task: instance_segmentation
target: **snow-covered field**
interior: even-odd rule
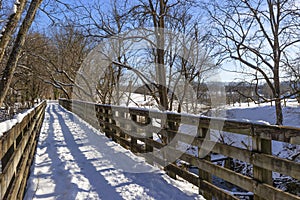
[[[276,121],[275,116],[275,108],[274,103],[271,107],[270,103],[266,103],[258,105],[258,104],[251,103],[250,102],[249,107],[247,103],[243,103],[239,106],[237,103],[236,106],[228,106],[226,107],[227,113],[227,117],[229,118],[241,120],[258,121],[264,122],[270,124],[275,124]],[[283,114],[284,118],[283,125],[288,126],[300,127],[300,105],[294,100],[290,100],[287,102],[287,106],[282,106],[283,108]]]
[[[37,151],[33,165],[31,169],[31,173],[27,187],[27,191],[25,195],[25,200],[40,199],[61,199],[65,200],[82,199],[186,199],[204,199],[196,193],[198,193],[198,188],[188,183],[171,179],[162,171],[148,164],[141,158],[136,156],[119,145],[111,141],[98,131],[91,127],[71,113],[65,110],[57,104],[50,103],[47,107],[44,121],[38,144]]]

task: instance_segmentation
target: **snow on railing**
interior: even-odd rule
[[[44,102],[40,102],[40,103],[33,107],[34,108],[29,109],[24,112],[16,114],[12,119],[6,120],[2,122],[0,122],[0,138],[3,134],[3,133],[7,132],[9,130],[18,123],[22,122],[22,121],[24,118],[26,116],[39,106]]]

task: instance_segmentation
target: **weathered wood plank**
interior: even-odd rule
[[[171,164],[166,167],[167,170],[171,170],[179,176],[196,186],[200,187],[200,188],[210,192],[215,198],[222,200],[238,200],[238,198],[219,188],[208,182],[204,180],[199,180],[198,176],[180,168],[177,166],[173,164]]]
[[[262,197],[267,200],[299,200],[300,198],[300,197],[283,191],[266,184],[262,183],[258,183],[260,184],[255,185],[254,192],[254,194],[256,194],[261,197]]]
[[[285,159],[279,158],[271,155],[255,153],[252,156],[252,161],[251,163],[257,166],[271,171],[275,171],[285,175],[287,175],[299,180],[300,180],[300,163],[295,162]]]
[[[162,143],[161,143],[151,139],[147,138],[146,138],[141,141],[143,141],[148,145],[158,149],[162,148],[167,145]]]
[[[200,180],[199,187],[210,192],[212,195],[214,199],[221,200],[238,200],[240,199],[236,197],[225,191],[209,182],[202,180]]]

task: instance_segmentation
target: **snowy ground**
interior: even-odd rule
[[[29,179],[25,196],[25,200],[40,199],[61,199],[65,200],[82,199],[181,199],[204,199],[197,194],[198,188],[188,183],[174,180],[168,177],[164,172],[145,163],[143,159],[136,156],[129,151],[116,144],[78,118],[55,103],[49,103],[46,109],[45,118],[40,136],[35,159],[31,170],[31,174]]]
[[[228,106],[226,107],[227,113],[227,118],[242,120],[257,121],[264,122],[268,124],[275,124],[276,121],[275,116],[276,116],[275,112],[275,108],[274,103],[272,107],[269,103],[260,104],[260,105],[252,103],[250,103],[249,107],[247,103],[243,103],[239,106],[237,103],[236,106]],[[282,106],[283,110],[283,114],[284,118],[283,125],[288,126],[300,127],[300,104],[293,99],[289,99],[287,103],[287,106]]]

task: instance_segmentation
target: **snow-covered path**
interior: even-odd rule
[[[177,181],[170,178],[162,171],[145,163],[143,159],[136,156],[110,140],[80,119],[57,104],[51,103],[47,105],[43,126],[40,136],[36,154],[29,179],[25,196],[25,200],[40,199],[59,199],[63,200],[84,199],[111,199],[115,200],[120,199],[204,199],[196,194],[199,189],[185,182]]]

